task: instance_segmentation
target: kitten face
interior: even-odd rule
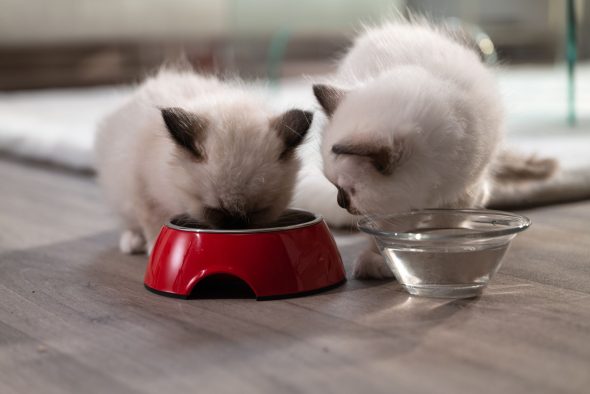
[[[178,169],[176,183],[189,214],[216,228],[243,228],[260,226],[270,223],[280,215],[290,202],[297,173],[300,166],[295,150],[305,137],[312,120],[312,114],[299,110],[292,110],[278,116],[273,116],[255,106],[242,103],[233,103],[204,114],[174,108],[162,109],[162,115],[171,136],[176,145],[176,153],[172,158],[171,164]]]
[[[415,78],[407,81],[395,76],[393,80],[376,80],[355,90],[345,91],[323,85],[314,85],[314,92],[329,119],[322,141],[322,154],[324,162],[324,174],[338,189],[338,204],[353,214],[387,214],[432,206],[440,194],[453,187],[461,177],[461,169],[456,166],[456,159],[460,152],[453,147],[459,145],[463,128],[447,105],[444,92],[412,86],[417,83]]]

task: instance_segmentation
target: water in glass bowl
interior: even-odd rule
[[[510,236],[484,242],[475,242],[470,244],[447,242],[433,242],[421,244],[398,244],[387,242],[378,242],[381,252],[398,280],[410,294],[432,297],[461,298],[478,296],[498,269],[512,237]],[[475,230],[462,228],[451,229],[421,229],[412,232],[420,234],[428,232],[446,235],[471,232]]]

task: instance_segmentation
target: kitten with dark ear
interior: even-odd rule
[[[320,84],[313,85],[313,91],[316,98],[328,117],[332,116],[338,106],[346,95],[346,91],[332,86]]]
[[[371,143],[346,143],[336,144],[332,146],[332,152],[336,155],[353,155],[367,158],[379,173],[386,175],[392,174],[394,170],[401,162],[404,153],[403,142],[399,141],[395,143],[394,148],[389,146]]]
[[[151,250],[163,225],[172,217],[179,214],[187,214],[198,223],[214,228],[258,228],[271,225],[287,208],[292,198],[301,163],[294,150],[303,143],[313,118],[313,113],[295,109],[282,113],[273,112],[274,107],[256,86],[250,86],[241,80],[223,81],[213,76],[204,76],[194,72],[164,69],[156,75],[145,80],[129,100],[102,120],[98,129],[95,143],[98,178],[110,203],[119,215],[123,226],[119,246],[124,253],[142,253]]]
[[[162,116],[170,135],[174,141],[179,147],[184,149],[191,154],[197,161],[206,161],[206,156],[203,145],[205,137],[205,132],[208,122],[204,118],[176,107],[161,109]]]
[[[313,120],[313,113],[297,109],[293,109],[286,112],[271,120],[271,127],[277,131],[279,136],[284,143],[285,149],[280,153],[279,158],[281,160],[285,160],[289,158],[297,147],[302,143],[310,127]]]

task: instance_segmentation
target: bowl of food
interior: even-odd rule
[[[231,277],[246,285],[259,300],[306,295],[335,287],[345,282],[345,273],[341,258],[334,240],[322,217],[305,211],[290,209],[272,224],[263,228],[239,229],[212,229],[185,215],[177,216],[163,227],[155,243],[146,271],[144,281],[146,288],[159,294],[183,298],[188,298],[198,284],[207,278],[218,276]]]
[[[391,215],[366,217],[359,221],[359,229],[373,236],[380,251],[400,284],[411,294],[421,296],[445,298],[465,298],[479,296],[490,280],[499,269],[512,239],[519,233],[527,229],[531,223],[529,219],[523,216],[502,211],[467,209],[429,209]]]

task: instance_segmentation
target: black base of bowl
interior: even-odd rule
[[[333,284],[320,288],[307,291],[287,294],[283,294],[271,296],[267,296],[255,297],[257,301],[265,301],[285,299],[292,298],[296,298],[308,296],[320,293],[331,290],[338,287],[342,285],[347,281],[344,278],[343,280]],[[184,295],[157,290],[148,286],[144,283],[144,287],[149,291],[155,294],[171,298],[182,299],[193,299],[190,294],[188,295]]]

